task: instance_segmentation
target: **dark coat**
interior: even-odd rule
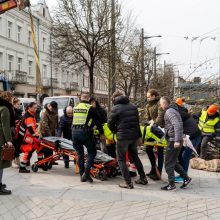
[[[105,109],[100,106],[97,108],[95,108],[98,116],[99,116],[101,124],[103,124],[107,122],[107,113]]]
[[[11,128],[12,127],[13,127],[15,122],[14,119],[14,114],[13,107],[10,103],[5,100],[1,98],[0,99],[0,169],[2,169],[7,168],[11,166],[11,161],[2,161],[1,158],[2,150],[2,146],[9,141],[12,141]]]
[[[22,118],[22,110],[20,109],[14,108],[15,116],[15,122],[18,121],[20,121]]]
[[[152,121],[153,119],[154,123],[163,128],[164,126],[164,116],[165,112],[159,105],[159,99],[161,98],[157,97],[155,98],[157,99],[150,101],[149,100],[146,106],[146,111],[145,118],[148,123],[151,119]]]
[[[130,103],[129,98],[126,96],[120,96],[115,99],[114,107],[112,108],[108,122],[108,125],[110,129],[113,133],[116,133],[117,139],[117,140],[121,141],[128,140],[136,140],[141,137],[141,133],[139,123],[139,116],[137,107]]]
[[[72,140],[72,127],[73,117],[68,117],[66,113],[66,108],[64,111],[64,115],[61,117],[58,125],[57,136],[60,137],[62,136],[63,133],[63,138],[65,138],[69,140]]]

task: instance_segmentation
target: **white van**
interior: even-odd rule
[[[43,101],[43,107],[47,104],[48,104],[53,101],[56,101],[58,105],[58,114],[59,118],[64,114],[63,111],[65,107],[70,106],[74,107],[75,106],[79,103],[79,97],[75,96],[55,96],[51,97],[45,97]]]
[[[34,102],[36,102],[36,99],[34,98],[19,98],[20,102],[20,108],[24,114],[25,110],[25,109],[29,103]]]

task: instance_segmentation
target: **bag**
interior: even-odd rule
[[[14,158],[15,148],[13,146],[11,147],[7,144],[6,144],[2,146],[2,151],[1,160],[10,161],[12,161]]]

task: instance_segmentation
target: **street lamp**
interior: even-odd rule
[[[142,38],[145,39],[145,40],[151,38],[159,38],[163,36],[161,35],[158,35],[154,36],[147,36]]]
[[[171,53],[156,53],[156,46],[154,49],[154,73],[156,76],[156,67],[157,63],[156,65],[157,60],[157,56],[164,55],[168,55]]]

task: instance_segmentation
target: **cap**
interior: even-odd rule
[[[180,106],[182,106],[184,103],[184,99],[182,98],[177,98],[176,100],[176,104]]]
[[[208,115],[214,115],[218,110],[218,106],[214,104],[213,104],[209,106],[207,110]]]

